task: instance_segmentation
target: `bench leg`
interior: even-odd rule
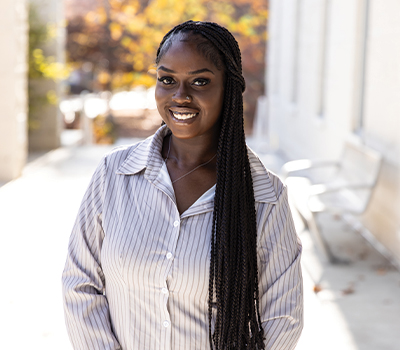
[[[310,231],[314,236],[317,242],[317,244],[320,249],[329,262],[333,264],[340,264],[347,263],[349,262],[336,257],[332,252],[329,245],[324,237],[322,236],[321,231],[318,224],[316,220],[315,214],[311,214],[310,217],[306,218],[306,222],[308,227]]]
[[[303,222],[303,223],[307,228],[316,241],[317,247],[321,252],[328,262],[335,264],[346,264],[350,261],[346,261],[335,256],[332,252],[325,238],[322,236],[321,231],[317,222],[316,217],[317,214],[312,212],[308,208],[291,205],[292,209],[296,210]]]

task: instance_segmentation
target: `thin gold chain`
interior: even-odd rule
[[[218,154],[215,154],[211,159],[206,162],[201,164],[197,166],[193,169],[181,176],[173,181],[172,180],[172,184],[173,184],[183,178],[190,174],[199,168],[206,165],[212,161],[216,156]],[[168,158],[169,160],[171,142],[172,136],[171,134],[169,141],[169,144],[167,156],[164,160],[164,161],[166,165]]]

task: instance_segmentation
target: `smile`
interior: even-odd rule
[[[182,112],[172,111],[170,110],[171,113],[175,119],[180,120],[187,120],[193,118],[199,114],[197,113]]]

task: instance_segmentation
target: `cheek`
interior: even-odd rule
[[[162,97],[161,89],[156,85],[155,92],[155,98],[157,105],[159,100],[160,101]]]
[[[214,97],[213,105],[215,112],[215,114],[216,112],[219,116],[222,110],[223,105],[224,95],[223,91],[219,91],[218,93],[214,94],[213,99]]]
[[[162,106],[165,100],[167,94],[166,93],[163,89],[156,86],[155,91],[155,99],[157,106],[158,110],[159,109],[164,107]]]
[[[168,118],[166,115],[166,113],[165,108],[168,95],[165,90],[161,88],[157,88],[157,86],[156,85],[155,92],[155,99],[158,112],[164,122],[166,122]]]

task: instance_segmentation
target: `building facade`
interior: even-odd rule
[[[303,158],[320,159],[332,159],[340,156],[345,140],[354,139],[380,152],[384,160],[377,187],[367,211],[361,219],[363,224],[400,259],[400,154],[400,1],[394,0],[271,0],[266,84],[268,105],[268,134],[269,148],[282,150],[289,159]]]

